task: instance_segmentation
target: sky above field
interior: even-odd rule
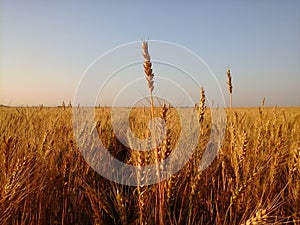
[[[136,52],[132,59],[132,64],[140,56],[141,63],[133,64],[125,69],[108,82],[104,82],[110,75],[104,67],[122,66],[123,61],[130,64],[130,53],[124,61],[125,53],[118,55],[118,46],[149,38],[149,52],[154,57],[169,53],[162,50],[169,42],[181,49],[188,49],[201,58],[203,65],[212,75],[214,81],[210,82],[207,74],[201,74],[205,69],[197,71],[199,65],[192,63],[191,54],[185,58],[180,51],[169,52],[170,64],[180,58],[182,65],[173,67],[168,64],[153,64],[155,87],[154,92],[160,90],[159,95],[173,96],[174,105],[183,106],[198,102],[199,94],[199,85],[204,87],[207,91],[209,101],[219,105],[220,92],[224,97],[227,106],[228,100],[226,69],[230,67],[232,73],[233,89],[233,105],[237,107],[258,106],[264,97],[266,106],[300,106],[300,1],[295,0],[279,1],[253,1],[88,1],[15,1],[0,1],[0,104],[9,105],[43,105],[56,106],[74,99],[79,88],[82,96],[78,99],[84,104],[92,104],[96,97],[82,92],[89,92],[89,85],[97,84],[99,93],[97,104],[110,105],[116,103],[132,106],[132,102],[147,95],[147,84],[143,77],[142,56],[140,50],[130,45],[124,52]],[[179,69],[185,65],[195,73],[190,75],[199,83],[193,83],[187,74]],[[97,63],[110,49],[114,49],[105,60],[105,64]],[[85,75],[89,80],[81,90],[80,81],[84,80]],[[139,76],[142,78],[131,87],[131,82]],[[151,47],[151,40],[157,40]],[[87,73],[94,73],[88,77]],[[160,47],[159,40],[163,41]]]

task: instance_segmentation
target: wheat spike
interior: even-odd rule
[[[150,59],[150,55],[148,51],[148,42],[146,41],[142,41],[142,52],[144,59],[144,71],[146,75],[146,79],[148,83],[148,87],[151,91],[152,92],[154,88],[154,80],[153,82],[154,75],[152,69],[152,64]]]
[[[204,119],[205,109],[206,109],[205,102],[205,92],[203,87],[201,87],[200,90],[200,98],[198,110],[198,114],[199,122],[202,123]]]
[[[233,87],[232,84],[232,80],[231,73],[230,69],[227,69],[227,73],[228,83],[227,81],[229,93],[232,94]]]
[[[232,82],[231,72],[229,68],[227,70],[227,75],[228,81],[227,81],[229,93],[230,93],[230,111],[232,108],[232,93],[233,89]]]

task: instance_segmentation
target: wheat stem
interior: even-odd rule
[[[148,84],[149,92],[150,96],[151,112],[152,121],[154,118],[154,105],[153,98],[154,80],[153,82],[154,75],[152,71],[152,64],[150,59],[150,55],[148,51],[148,42],[146,41],[142,41],[142,52],[144,59],[144,70]],[[159,148],[156,148],[154,152],[155,152],[155,160],[157,173],[158,181],[159,181],[158,186],[158,190],[156,202],[156,205],[158,209],[157,219],[159,222],[159,224],[164,224],[164,187],[160,182],[161,178],[160,174],[159,161]],[[154,141],[155,139],[155,132],[153,135]]]

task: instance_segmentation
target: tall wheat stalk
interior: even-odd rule
[[[201,177],[201,172],[199,172],[198,168],[199,168],[201,156],[200,155],[200,149],[196,149],[195,154],[193,159],[191,173],[192,173],[191,177],[190,186],[189,200],[188,223],[186,224],[192,224],[192,217],[193,209],[194,211],[193,205],[195,198],[196,190]],[[199,139],[201,143],[202,140],[200,139],[204,131],[202,126],[203,124],[206,107],[205,104],[206,97],[205,95],[205,91],[203,87],[201,87],[200,90],[199,106],[196,108],[197,110],[198,119],[201,131],[200,134]]]
[[[154,105],[153,98],[154,80],[153,82],[154,75],[152,71],[152,64],[150,59],[150,55],[148,49],[148,42],[146,41],[142,41],[142,52],[144,59],[144,70],[148,84],[148,86],[150,97],[151,111],[151,115],[152,121],[154,118]],[[159,224],[164,224],[164,187],[159,181],[158,186],[158,189],[156,201],[156,206],[157,212],[156,219]],[[159,158],[159,149],[157,146],[154,152],[155,154],[155,158],[156,170],[158,179],[160,182],[161,175],[160,177]],[[155,139],[155,132],[153,135],[154,141]]]
[[[146,41],[142,41],[142,52],[144,59],[144,70],[148,84],[149,91],[150,97],[151,110],[152,120],[154,117],[154,106],[153,97],[154,81],[153,82],[154,75],[152,72],[152,64],[150,60],[150,55],[148,51],[148,42]]]

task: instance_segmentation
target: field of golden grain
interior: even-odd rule
[[[300,224],[300,108],[233,108],[227,111],[226,133],[217,157],[207,169],[201,172],[197,170],[197,164],[206,145],[211,126],[209,108],[203,115],[199,143],[192,158],[180,171],[161,183],[142,186],[128,186],[115,183],[100,176],[84,160],[79,150],[74,136],[72,124],[72,111],[70,107],[61,108],[33,107],[24,108],[0,107],[0,224],[81,224],[195,224],[216,225],[253,224]],[[166,158],[170,153],[176,142],[180,127],[176,118],[176,108],[156,108],[154,114],[165,119],[168,129],[167,134],[158,151],[151,151],[141,154],[126,147],[116,139],[110,123],[110,108],[96,108],[96,127],[102,141],[111,154],[125,163],[142,166]],[[151,117],[150,109],[137,108],[132,110],[130,117],[131,129],[141,138],[146,137],[148,132],[145,120],[141,115]]]

